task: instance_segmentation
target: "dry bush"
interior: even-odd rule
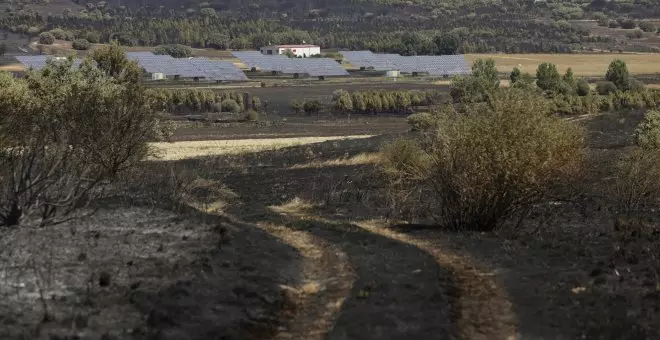
[[[539,200],[554,185],[563,183],[580,171],[582,161],[583,131],[571,123],[552,116],[548,102],[542,98],[519,90],[499,90],[487,103],[467,105],[464,112],[458,112],[450,107],[438,115],[436,129],[417,141],[398,141],[383,148],[383,171],[389,182],[395,203],[405,206],[415,205],[418,212],[414,219],[429,218],[441,226],[457,229],[492,230],[522,208]]]
[[[618,211],[627,215],[640,211],[649,205],[656,203],[660,197],[660,160],[660,111],[648,111],[644,119],[635,130],[634,139],[638,147],[618,162],[613,191],[611,195],[616,201]]]

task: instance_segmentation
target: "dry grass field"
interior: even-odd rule
[[[501,54],[469,54],[466,56],[469,63],[473,62],[479,58],[494,58],[499,72],[511,72],[514,67],[518,67],[522,71],[534,74],[539,64],[544,62],[548,62],[556,64],[560,72],[564,72],[567,68],[571,67],[577,76],[604,76],[611,61],[615,59],[621,59],[626,62],[632,74],[643,75],[660,73],[660,54],[642,53],[637,54],[629,53],[607,53],[597,54],[517,54],[513,55]]]
[[[153,143],[152,145],[156,148],[158,155],[157,159],[165,161],[178,160],[210,156],[229,155],[234,155],[280,149],[290,147],[331,141],[370,138],[370,135],[359,135],[357,136],[343,136],[311,137],[277,138],[230,140],[185,141]]]

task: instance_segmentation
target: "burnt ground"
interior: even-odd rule
[[[573,193],[535,206],[521,224],[506,226],[494,233],[451,232],[429,228],[391,227],[384,187],[373,164],[355,156],[377,151],[381,144],[407,132],[377,136],[369,139],[337,141],[227,157],[219,156],[149,164],[143,172],[127,178],[112,200],[97,203],[104,209],[94,217],[71,225],[44,230],[2,231],[3,253],[13,249],[13,262],[2,272],[16,274],[1,287],[8,298],[2,299],[2,339],[48,338],[49,333],[65,334],[78,333],[84,338],[95,339],[106,333],[120,339],[497,339],[659,339],[660,302],[657,255],[644,249],[660,249],[657,234],[646,233],[644,237],[625,236],[626,230],[642,234],[642,230],[615,218],[609,191],[613,164],[631,145],[630,134],[642,115],[628,112],[576,118],[587,130],[588,169]],[[48,287],[50,321],[40,322],[39,288],[28,268],[50,268],[55,283]],[[102,270],[112,274],[109,286],[97,286]],[[50,260],[29,261],[37,253]],[[655,221],[646,219],[644,224],[653,228]]]

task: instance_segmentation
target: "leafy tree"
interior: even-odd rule
[[[515,83],[512,84],[512,87],[518,89],[523,89],[528,91],[532,91],[536,90],[536,80],[533,75],[527,72],[524,73],[520,75],[520,76]]]
[[[151,97],[139,83],[133,82],[136,76],[108,77],[105,72],[86,59],[79,69],[71,67],[72,60],[58,65],[48,65],[42,72],[32,72],[24,79],[14,79],[7,75],[0,75],[0,112],[0,133],[2,146],[0,156],[0,225],[9,226],[32,224],[45,225],[57,224],[75,216],[79,208],[102,193],[102,189],[129,169],[139,166],[146,157],[153,153],[148,143],[162,136],[155,111],[151,108]],[[136,72],[135,66],[120,70],[122,74]]]
[[[174,44],[172,45],[167,45],[159,46],[154,49],[154,54],[161,55],[169,55],[175,58],[186,58],[192,56],[192,50],[190,47],[178,44]]]
[[[542,63],[538,66],[536,74],[537,82],[537,86],[543,90],[556,92],[560,90],[561,82],[562,78],[555,65],[551,63]]]
[[[621,19],[620,18],[619,23],[623,29],[634,29],[637,25],[637,23],[632,19]]]
[[[64,30],[60,28],[57,28],[50,30],[50,32],[55,38],[56,39],[61,40],[65,40],[67,36]]]
[[[353,104],[353,100],[351,94],[346,91],[342,90],[338,90],[333,94],[335,105],[335,109],[340,112],[347,114],[354,110]]]
[[[572,68],[569,67],[566,72],[562,79],[564,83],[573,88],[576,86],[576,82],[574,76],[574,72],[573,74]]]
[[[87,50],[91,48],[91,46],[90,42],[85,39],[76,39],[78,40],[74,40],[72,44],[73,49],[78,50]]]
[[[304,102],[303,107],[304,112],[308,114],[309,115],[314,114],[318,114],[323,106],[321,102],[317,100],[310,100]]]
[[[629,85],[629,81],[630,75],[626,64],[623,60],[617,59],[610,63],[608,70],[605,76],[606,80],[611,82],[619,89],[623,91],[628,90]]]
[[[454,34],[448,33],[447,33],[434,37],[434,41],[437,53],[441,55],[451,55],[456,54],[459,48],[460,42],[458,38]]]
[[[52,33],[48,32],[44,32],[39,35],[39,43],[42,44],[47,45],[51,45],[54,43],[55,39],[54,35]]]
[[[472,66],[472,76],[455,77],[452,81],[450,90],[450,94],[455,102],[462,102],[469,103],[486,101],[487,97],[492,93],[499,88],[499,76],[493,59],[477,59]]]

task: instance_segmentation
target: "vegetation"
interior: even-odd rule
[[[236,92],[226,91],[197,90],[193,89],[186,90],[152,89],[150,91],[155,98],[158,104],[156,108],[161,111],[176,114],[187,113],[226,112],[241,112],[245,106],[242,94]],[[253,103],[258,100],[258,97],[253,97]]]
[[[175,58],[186,58],[192,56],[192,52],[191,48],[183,45],[178,44],[169,45],[159,46],[154,49],[154,54],[161,55],[169,55]]]
[[[54,43],[55,39],[54,35],[52,33],[48,32],[44,32],[39,35],[39,43],[42,44],[47,45],[51,45]]]
[[[583,133],[577,126],[552,116],[550,107],[544,98],[521,90],[497,90],[489,98],[488,105],[472,104],[463,107],[460,112],[450,107],[436,114],[437,122],[421,141],[400,140],[383,148],[383,170],[392,189],[394,200],[397,205],[411,204],[408,200],[412,198],[420,213],[442,227],[455,229],[492,230],[499,226],[509,217],[535,202],[546,193],[551,186],[567,181],[580,171],[583,142]]]
[[[91,48],[91,43],[85,39],[77,39],[73,41],[72,45],[73,49],[78,50],[87,50]]]
[[[33,72],[25,79],[14,79],[6,74],[0,74],[0,83],[4,89],[0,94],[0,109],[3,113],[0,123],[0,134],[3,146],[0,155],[2,170],[0,177],[0,226],[11,226],[26,224],[48,225],[61,223],[101,192],[98,188],[105,186],[119,175],[135,167],[152,152],[147,143],[162,137],[152,102],[146,90],[136,82],[141,72],[138,66],[124,59],[115,61],[118,72],[111,78],[109,69],[102,64],[97,68],[87,59],[79,70],[72,68],[70,62],[59,65],[51,65],[41,72]]]
[[[351,113],[360,114],[399,113],[405,113],[415,107],[434,105],[439,104],[444,97],[440,92],[434,91],[385,91],[381,90],[363,91],[355,91],[351,93],[341,90],[335,92],[333,99],[334,101],[333,106],[336,111],[347,114]]]

